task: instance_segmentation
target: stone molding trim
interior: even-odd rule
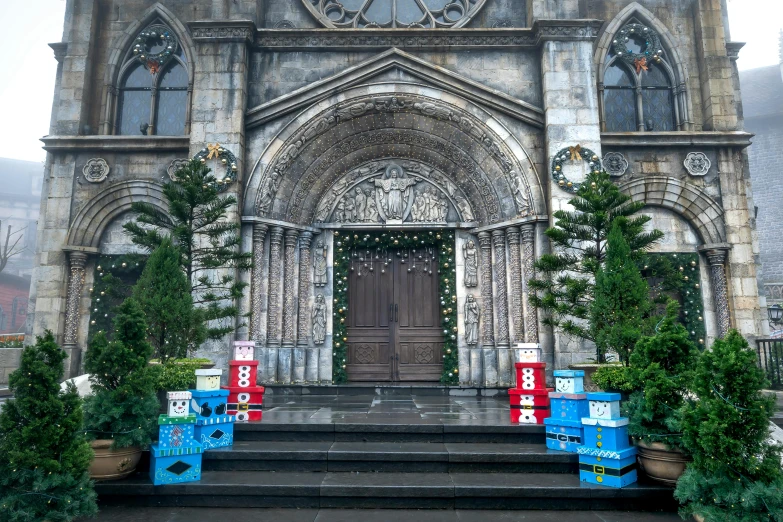
[[[67,54],[68,46],[68,42],[56,42],[48,44],[51,49],[53,50],[55,59],[60,64]]]
[[[683,163],[684,167],[691,176],[702,177],[708,173],[712,165],[712,163],[704,152],[689,152],[687,155]]]
[[[125,136],[103,135],[79,136],[45,136],[39,140],[44,143],[43,149],[51,153],[112,152],[120,153],[135,152],[183,152],[187,155],[190,145],[190,136],[169,137],[165,136]]]
[[[667,147],[700,148],[715,147],[729,147],[743,149],[751,145],[751,138],[755,135],[742,131],[663,131],[661,132],[621,132],[601,133],[601,141],[602,147],[651,147],[658,148]]]
[[[591,41],[597,38],[603,23],[601,20],[586,19],[577,19],[575,20],[536,20],[532,28],[536,36],[536,47],[546,41]]]
[[[713,295],[714,303],[717,316],[718,336],[720,338],[724,337],[728,332],[731,327],[731,314],[729,305],[728,288],[728,281],[725,266],[728,260],[728,253],[731,247],[729,244],[705,244],[698,249],[707,257],[710,273],[709,272]]]
[[[650,176],[642,178],[635,179],[619,185],[621,191],[631,196],[633,201],[640,201],[648,205],[667,209],[681,216],[693,226],[704,243],[725,243],[726,235],[724,220],[724,212],[721,206],[699,187],[675,178],[659,176]]]
[[[483,106],[496,110],[540,129],[544,128],[545,121],[543,109],[485,86],[477,82],[421,59],[397,48],[392,48],[368,60],[321,80],[248,110],[246,116],[246,129],[251,129],[292,112],[308,108],[325,97],[360,82],[364,83],[375,76],[397,69],[422,79],[436,87]]]
[[[188,22],[188,26],[192,33],[194,41],[199,42],[245,42],[249,43],[253,42],[256,32],[256,27],[254,22],[250,20],[226,20],[222,21],[198,21]]]
[[[82,170],[84,177],[88,182],[95,183],[102,183],[108,176],[111,169],[105,159],[101,158],[93,158],[88,160]]]
[[[744,42],[726,42],[726,49],[728,57],[733,61],[736,61],[739,57],[739,52],[747,44]]]
[[[168,213],[168,208],[163,194],[162,185],[152,182],[136,180],[118,183],[108,186],[85,204],[77,213],[70,226],[66,240],[67,248],[91,247],[98,248],[104,230],[119,215],[130,210],[133,202],[145,202],[154,206],[164,213]]]

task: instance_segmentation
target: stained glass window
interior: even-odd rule
[[[120,84],[117,106],[117,133],[121,135],[137,135],[152,134],[172,136],[184,134],[188,108],[188,86],[189,80],[182,50],[166,27],[157,22],[140,33],[133,48],[129,54]],[[171,48],[167,56],[159,54]],[[154,38],[150,36],[151,31],[156,31]],[[163,44],[164,33],[168,40]]]
[[[303,0],[306,7],[317,16],[322,23],[328,27],[347,28],[378,28],[382,27],[403,28],[423,28],[460,27],[467,23],[483,6],[486,0]]]

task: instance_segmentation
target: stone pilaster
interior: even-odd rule
[[[65,328],[64,332],[63,343],[65,349],[72,348],[76,346],[78,338],[78,328],[80,317],[80,304],[81,296],[85,282],[87,254],[83,252],[72,251],[68,252],[69,270],[69,277],[66,298]]]
[[[265,240],[268,229],[267,225],[256,223],[253,227],[253,265],[251,285],[251,308],[250,339],[258,343],[266,341],[262,336],[263,330],[262,326],[261,305],[263,297],[262,288],[262,283],[263,275],[267,262],[265,255]]]
[[[535,277],[534,263],[535,261],[535,224],[526,224],[521,227],[520,241],[522,248],[523,295],[522,293],[524,314],[525,330],[525,341],[529,343],[539,343],[537,309],[530,299],[530,290],[527,282]]]
[[[515,343],[520,343],[524,342],[524,335],[523,290],[521,260],[520,235],[520,229],[517,227],[509,227],[506,232],[509,252],[510,293],[511,311],[511,316],[513,320],[514,332],[513,338]]]
[[[731,327],[731,318],[729,306],[728,286],[725,266],[728,252],[726,249],[716,249],[705,250],[704,253],[708,259],[711,283],[717,319],[718,336],[721,338],[725,336]]]
[[[482,343],[486,349],[494,346],[493,308],[492,265],[491,236],[489,232],[482,232],[478,234],[481,255],[480,280],[482,301],[481,306],[481,319]]]

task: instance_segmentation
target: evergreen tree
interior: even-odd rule
[[[4,404],[0,413],[0,513],[4,522],[69,521],[81,516],[90,516],[97,512],[96,497],[87,471],[93,454],[83,435],[81,400],[74,386],[62,393],[59,385],[64,373],[63,362],[67,356],[57,345],[50,331],[37,339],[36,344],[23,350],[20,368],[10,375],[9,386],[15,397]]]
[[[180,249],[178,263],[191,286],[196,306],[205,309],[203,320],[208,324],[208,339],[218,339],[235,330],[234,320],[238,315],[237,302],[247,284],[239,281],[225,270],[232,268],[246,270],[252,268],[252,254],[241,252],[240,224],[228,219],[229,210],[238,203],[234,196],[221,196],[217,189],[219,185],[207,166],[195,159],[176,173],[177,180],[168,182],[163,186],[163,192],[168,204],[168,213],[161,212],[151,204],[144,202],[134,202],[131,209],[137,214],[137,221],[123,225],[134,243],[143,246],[151,252],[161,245],[165,237]]]
[[[630,250],[630,256],[636,263],[642,263],[647,248],[664,236],[660,230],[645,231],[645,226],[652,218],[642,215],[636,215],[645,205],[641,202],[634,202],[613,183],[606,172],[590,172],[574,197],[569,202],[575,211],[559,210],[554,212],[556,224],[545,232],[553,248],[553,253],[544,255],[534,264],[539,277],[530,281],[530,288],[534,290],[530,300],[546,314],[543,322],[568,334],[594,341],[594,331],[589,323],[591,306],[594,299],[595,278],[606,257],[606,246],[608,235],[615,220],[621,217],[626,218],[620,227]],[[599,353],[598,362],[604,362]]]
[[[163,238],[160,245],[152,252],[140,277],[133,291],[133,296],[143,310],[146,318],[148,338],[155,350],[156,355],[164,362],[168,359],[186,357],[206,339],[207,334],[204,322],[204,310],[195,308],[191,292],[191,287],[185,275],[181,270],[179,262],[181,257],[179,251],[168,238]]]
[[[762,392],[766,382],[763,372],[757,365],[756,356],[742,336],[736,331],[731,331],[725,338],[714,342],[712,349],[702,353],[696,368],[692,388],[697,398],[683,405],[682,422],[682,441],[693,460],[678,483],[674,496],[682,503],[681,514],[684,518],[695,513],[712,522],[725,522],[783,520],[783,474],[781,470],[781,448],[769,442],[770,432],[769,420],[774,410],[774,398],[765,396]]]
[[[679,306],[676,301],[670,300],[666,309],[666,314],[657,327],[655,335],[641,338],[630,357],[630,367],[626,369],[631,384],[636,390],[626,404],[629,418],[629,435],[643,439],[646,443],[661,442],[674,449],[682,449],[680,410],[684,403],[698,356],[698,350],[691,340],[685,327],[678,322]]]
[[[591,335],[595,341],[599,361],[604,360],[607,350],[613,350],[618,354],[622,362],[626,363],[635,345],[642,335],[644,322],[653,309],[649,294],[649,288],[631,254],[630,248],[623,234],[624,218],[617,218],[613,224],[607,240],[605,264],[597,271],[594,291],[595,295],[590,314]]]
[[[91,377],[93,395],[85,399],[85,427],[88,439],[114,439],[113,448],[148,445],[157,426],[156,419],[160,407],[148,365],[153,349],[147,339],[147,326],[140,305],[132,298],[128,298],[118,307],[114,322],[113,341],[108,341],[105,333],[98,333],[91,342],[85,358],[85,368]]]

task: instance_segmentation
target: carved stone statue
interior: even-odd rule
[[[401,167],[395,164],[390,164],[383,179],[373,179],[381,209],[383,210],[386,220],[404,220],[412,185],[413,186],[420,180],[403,177],[404,173]]]
[[[313,252],[314,260],[314,267],[313,282],[316,287],[321,287],[326,286],[328,277],[327,276],[327,249],[322,240],[319,240]]]
[[[323,345],[326,335],[326,304],[323,294],[318,294],[315,299],[315,303],[313,309],[312,319],[313,323],[313,341],[315,345]]]
[[[367,206],[364,217],[364,222],[377,223],[379,219],[379,215],[377,207],[375,200],[372,196],[372,193],[369,189],[365,191]]]
[[[465,316],[464,320],[465,326],[465,334],[467,345],[476,345],[478,340],[478,332],[480,312],[479,307],[472,294],[468,294],[465,306]]]
[[[528,192],[526,187],[521,177],[517,176],[516,179],[516,185],[514,189],[514,196],[519,215],[527,215],[531,213]]]
[[[274,197],[279,187],[280,179],[280,174],[276,171],[272,171],[268,177],[264,181],[260,189],[260,197],[258,207],[259,213],[266,214],[270,210]]]
[[[474,221],[474,216],[471,208],[469,204],[466,199],[459,196],[455,196],[456,203],[460,213],[463,220],[469,222]]]
[[[357,187],[355,191],[356,194],[355,199],[355,222],[360,222],[365,221],[365,217],[367,206],[367,198],[361,188]]]
[[[478,251],[473,240],[469,240],[467,244],[463,245],[463,254],[465,265],[465,287],[476,287],[478,284],[477,270],[478,260]]]

